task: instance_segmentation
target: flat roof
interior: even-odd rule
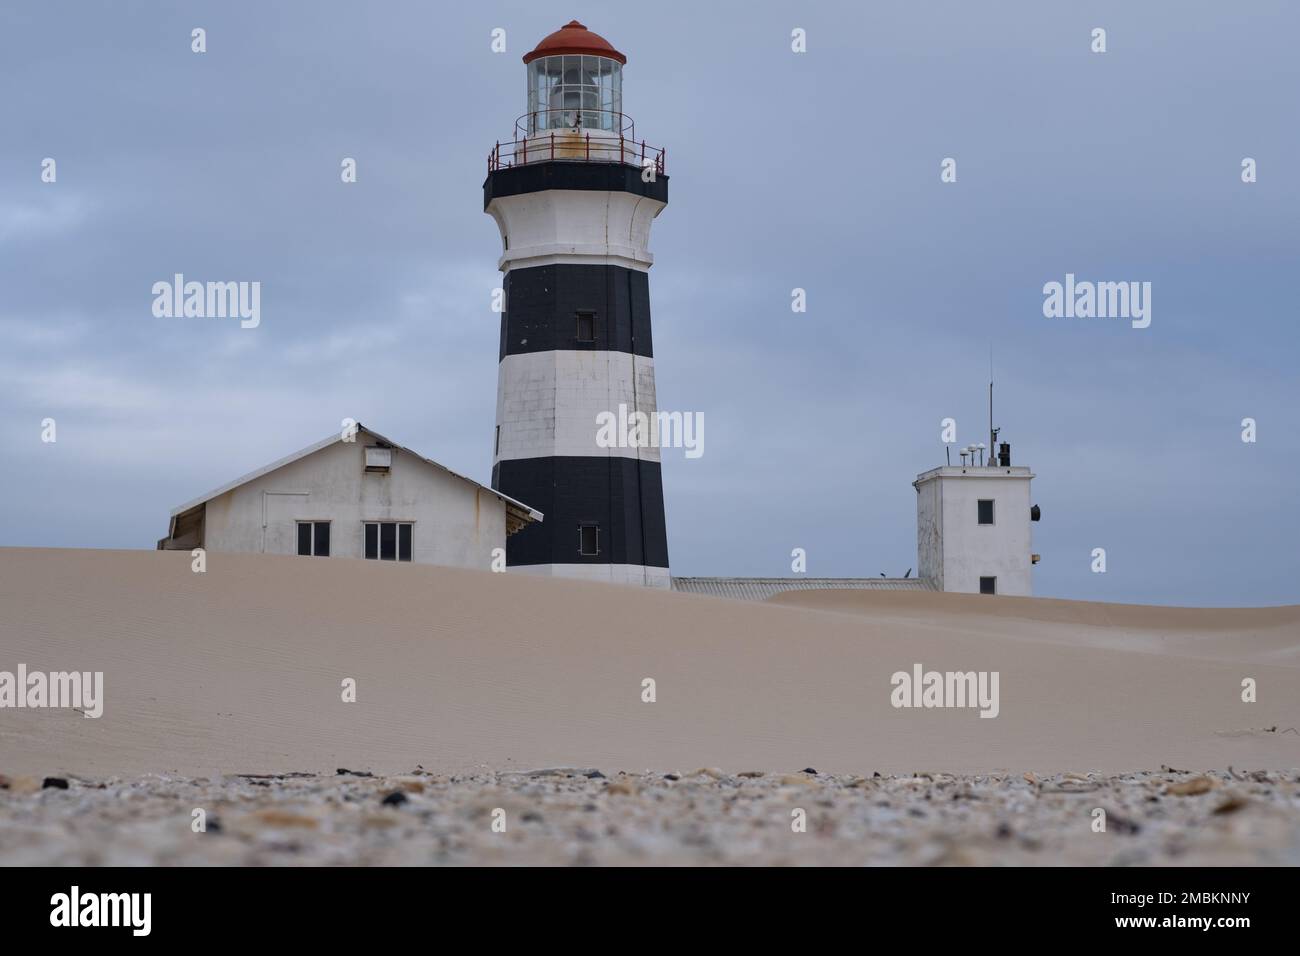
[[[826,578],[804,577],[764,578],[730,577],[675,577],[671,578],[672,590],[734,599],[762,601],[778,593],[800,590],[901,590],[934,591],[939,589],[932,581],[919,578]]]
[[[947,465],[934,468],[919,474],[913,484],[941,477],[948,478],[1014,478],[1031,479],[1035,477],[1028,466],[974,465]]]

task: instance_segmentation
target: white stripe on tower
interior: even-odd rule
[[[494,461],[559,456],[603,457],[612,455],[660,462],[658,447],[602,447],[598,442],[598,416],[609,412],[615,419],[614,435],[627,434],[623,421],[633,422],[632,411],[641,411],[652,421],[656,413],[654,359],[615,351],[557,350],[508,355],[500,361],[496,420],[500,429]]]

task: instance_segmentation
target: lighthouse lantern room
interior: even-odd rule
[[[622,129],[622,67],[627,59],[594,34],[571,24],[551,36],[523,59],[528,66],[528,135],[535,135],[540,131],[578,128],[618,132]],[[597,40],[606,48],[600,53],[562,52],[566,50],[598,49]]]
[[[637,138],[634,120],[623,112],[622,81],[626,57],[604,39],[574,20],[543,40],[523,58],[527,68],[527,112],[517,118],[510,142],[498,142],[488,156],[489,173],[499,168],[564,159],[591,162],[614,162],[652,168],[656,176],[664,173],[664,150]]]

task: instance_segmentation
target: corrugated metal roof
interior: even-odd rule
[[[799,577],[777,578],[711,577],[672,577],[672,590],[740,600],[762,601],[780,592],[799,590],[847,589],[852,590],[910,590],[933,591],[938,589],[932,581],[918,578],[815,578]]]

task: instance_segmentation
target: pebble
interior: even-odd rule
[[[688,777],[707,776],[715,780],[721,779],[724,775],[723,771],[717,768],[709,767],[701,767],[685,775]]]
[[[298,813],[273,807],[258,809],[251,816],[256,822],[268,827],[279,828],[294,828],[315,829],[320,825],[315,818]]]
[[[22,776],[9,778],[7,789],[11,794],[17,795],[34,793],[42,789],[42,784],[40,780],[34,777]]]
[[[1300,776],[1295,771],[1157,772],[1088,775],[1098,794],[1068,793],[1061,785],[1081,785],[1078,775],[1041,774],[1028,781],[1015,774],[870,776],[746,771],[743,778],[703,767],[680,784],[675,770],[625,774],[473,772],[425,777],[423,791],[411,790],[412,774],[228,777],[205,779],[171,776],[83,779],[56,799],[41,798],[42,778],[9,777],[9,789],[0,790],[0,866],[169,864],[174,865],[650,865],[1077,865],[1300,866]],[[808,833],[791,833],[790,810],[798,805],[809,812]],[[209,809],[208,837],[189,829],[194,806]],[[1107,811],[1107,832],[1092,833],[1092,811],[1099,803]],[[508,838],[490,828],[495,808],[507,809]],[[417,792],[419,812],[394,811]],[[1214,790],[1214,800],[1193,798]]]
[[[1167,793],[1180,796],[1197,795],[1207,792],[1213,788],[1214,784],[1208,777],[1200,776],[1186,781],[1170,784],[1167,788]]]
[[[1247,806],[1249,801],[1235,794],[1231,794],[1212,811],[1215,815],[1221,815],[1233,813]]]

